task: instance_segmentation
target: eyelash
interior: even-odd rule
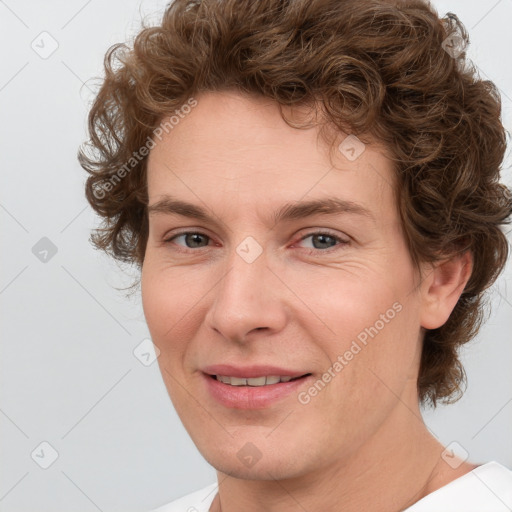
[[[301,242],[307,238],[318,235],[326,235],[340,243],[335,246],[324,250],[312,248],[313,249],[306,249],[307,254],[320,253],[330,253],[350,243],[338,236],[328,231],[317,231],[308,233],[299,239],[298,242]],[[175,239],[181,236],[191,234],[203,236],[211,240],[209,236],[204,233],[196,231],[185,231],[180,233],[174,234],[170,237],[162,241],[166,244],[170,244]],[[195,249],[191,248],[186,248],[180,247],[177,251],[186,253],[196,251],[199,249],[204,249],[207,247],[200,247]]]

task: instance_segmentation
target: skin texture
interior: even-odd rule
[[[471,255],[450,259],[434,267],[424,264],[420,275],[413,265],[403,235],[393,192],[393,165],[378,144],[367,144],[363,153],[351,162],[339,151],[333,155],[318,136],[318,128],[293,129],[283,121],[275,104],[229,92],[196,95],[197,106],[149,152],[148,187],[150,207],[167,194],[210,210],[214,220],[206,222],[170,214],[150,214],[150,230],[142,273],[142,296],[145,315],[153,341],[160,350],[159,364],[169,395],[187,431],[206,460],[217,469],[220,488],[211,510],[229,512],[319,510],[370,511],[398,511],[477,466],[464,463],[454,470],[440,458],[443,447],[427,429],[420,415],[416,386],[424,329],[436,328],[446,321],[471,274]],[[263,410],[227,408],[211,398],[200,369],[209,364],[269,364],[312,373],[315,381],[348,349],[359,334],[377,322],[397,302],[401,308],[308,404],[299,403],[296,392]],[[287,221],[274,225],[271,214],[285,203],[334,196],[363,205],[374,218],[348,213]],[[252,236],[264,252],[250,264],[235,251],[247,236]],[[262,456],[251,468],[242,463],[236,453],[250,441]],[[301,238],[318,230],[341,238],[345,244],[332,239]],[[198,239],[183,236],[164,242],[187,229],[207,235]]]

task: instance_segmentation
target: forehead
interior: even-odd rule
[[[150,152],[148,162],[148,188],[150,205],[166,195],[189,200],[207,199],[224,203],[228,200],[234,205],[238,200],[243,207],[263,208],[268,205],[335,195],[343,200],[366,204],[367,209],[377,213],[380,209],[393,207],[394,202],[393,187],[394,179],[392,164],[382,146],[375,143],[364,145],[356,138],[348,139],[346,134],[339,132],[334,151],[323,139],[318,126],[302,129],[290,127],[282,118],[277,104],[263,98],[247,96],[229,92],[214,92],[196,96],[197,105],[161,136],[161,140],[155,139],[156,145]],[[346,139],[355,143],[347,150]]]

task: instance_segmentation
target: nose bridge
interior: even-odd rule
[[[272,291],[275,285],[273,275],[268,266],[268,259],[262,246],[254,237],[247,237],[233,249],[227,263],[227,271],[215,289],[215,297],[208,315],[208,322],[210,326],[219,332],[225,337],[234,341],[242,341],[250,331],[261,328],[279,329],[283,313],[275,302]]]

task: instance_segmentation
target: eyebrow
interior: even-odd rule
[[[302,219],[316,215],[335,215],[343,213],[355,214],[366,217],[375,223],[376,219],[372,212],[360,204],[335,197],[328,197],[308,201],[287,203],[274,213],[272,217],[275,224],[285,221]],[[155,203],[148,206],[148,215],[155,214],[173,214],[196,219],[201,221],[208,222],[213,220],[206,210],[201,207],[188,202],[176,199],[168,195],[164,195],[162,199]]]

